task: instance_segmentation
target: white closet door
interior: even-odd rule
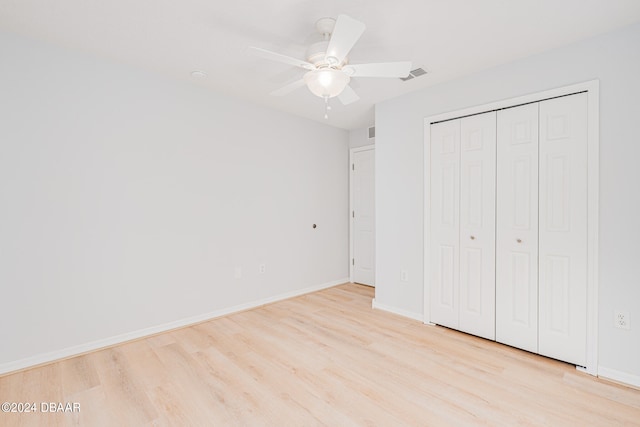
[[[460,119],[431,125],[431,145],[430,149],[431,159],[431,245],[430,249],[431,263],[431,322],[458,329],[459,255],[459,178],[460,156]]]
[[[490,112],[461,119],[460,130],[461,137],[460,150],[460,257],[459,330],[490,339],[495,339],[495,210],[496,144],[496,112]]]
[[[532,352],[538,352],[538,103],[505,109],[498,112],[497,161],[496,300],[496,341]]]
[[[540,177],[539,216],[539,353],[551,357],[582,366],[586,365],[587,215],[587,94],[583,93],[540,102],[539,173]]]
[[[351,177],[353,181],[353,192],[352,196],[353,206],[352,220],[353,234],[353,282],[374,286],[375,282],[375,178],[374,170],[375,166],[375,152],[373,148],[353,153],[353,167],[351,173]]]

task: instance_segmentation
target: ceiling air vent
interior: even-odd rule
[[[421,68],[417,68],[417,69],[412,70],[408,76],[403,78],[399,78],[403,81],[406,81],[414,78],[417,77],[427,74],[427,73],[428,72]]]
[[[368,128],[368,139],[372,139],[375,138],[375,126]]]

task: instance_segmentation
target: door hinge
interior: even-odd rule
[[[355,261],[353,257],[352,260],[352,265],[355,265]]]
[[[352,218],[355,218],[355,213],[356,212],[352,211]]]
[[[355,164],[352,164],[352,171],[356,170],[355,169]]]

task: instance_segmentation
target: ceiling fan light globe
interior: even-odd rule
[[[324,98],[331,98],[339,95],[350,82],[350,77],[338,70],[332,69],[322,69],[311,71],[305,74],[304,79],[305,82],[310,91],[316,96]]]

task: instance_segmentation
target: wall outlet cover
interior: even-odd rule
[[[620,310],[615,310],[614,313],[614,326],[617,328],[629,330],[630,328],[630,319],[629,312],[624,311]]]
[[[404,282],[407,282],[408,280],[408,274],[407,270],[401,270],[400,275],[400,280]]]

